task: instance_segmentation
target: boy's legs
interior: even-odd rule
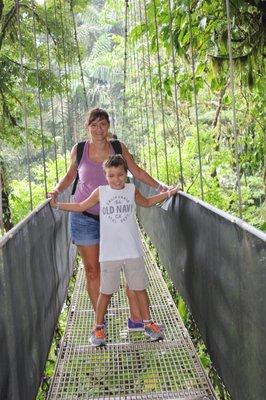
[[[125,260],[124,267],[125,274],[128,285],[130,289],[134,291],[137,299],[142,318],[144,325],[145,332],[153,341],[158,340],[163,340],[164,336],[159,326],[152,321],[151,318],[149,306],[149,300],[146,288],[148,285],[148,278],[147,273],[145,267],[143,258],[130,259]]]

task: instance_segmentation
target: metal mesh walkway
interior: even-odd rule
[[[108,345],[104,348],[94,348],[89,343],[89,338],[94,321],[94,313],[91,307],[85,287],[84,269],[80,267],[75,287],[67,326],[62,344],[54,377],[48,396],[48,400],[81,400],[85,399],[134,400],[163,399],[210,400],[216,398],[210,383],[204,372],[190,338],[179,316],[178,312],[159,270],[156,266],[150,253],[145,245],[145,261],[150,280],[149,294],[153,319],[165,325],[165,341],[154,343],[149,341],[142,332],[129,333],[127,329],[127,320],[129,312],[125,292],[122,287],[114,296],[108,310]]]

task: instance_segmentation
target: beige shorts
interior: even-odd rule
[[[104,294],[113,294],[119,290],[120,282],[120,273],[123,269],[128,287],[132,290],[143,290],[147,288],[148,284],[148,278],[144,263],[143,257],[139,258],[130,259],[111,261],[105,261],[100,263],[101,272],[100,275],[100,292]]]

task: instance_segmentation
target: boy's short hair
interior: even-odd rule
[[[111,155],[108,159],[104,161],[103,165],[103,169],[105,170],[108,168],[113,167],[117,167],[122,166],[127,174],[128,168],[127,163],[126,161],[121,154],[116,154],[115,155]]]

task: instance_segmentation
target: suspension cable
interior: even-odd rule
[[[190,44],[191,52],[191,61],[193,80],[193,88],[194,100],[195,116],[196,120],[197,140],[198,147],[199,165],[200,182],[201,194],[201,199],[204,200],[203,182],[202,167],[201,156],[200,135],[199,129],[198,110],[198,106],[196,89],[195,68],[195,63],[193,45],[192,26],[191,11],[188,7],[189,25]]]
[[[140,159],[142,153],[142,164],[144,167],[144,169],[146,169],[145,156],[144,151],[145,147],[144,134],[144,130],[143,125],[144,127],[143,118],[143,114],[141,111],[141,106],[142,102],[141,100],[142,96],[141,95],[140,74],[140,70],[139,57],[138,52],[137,45],[134,44],[134,56],[137,69],[136,87],[137,89],[137,103],[138,103],[137,107],[138,123],[140,123],[140,126],[138,127],[138,131],[140,150]],[[135,27],[137,24],[137,16],[136,3],[137,2],[133,1],[133,8],[134,6],[133,15],[133,20]],[[141,132],[141,136],[140,138],[140,134]]]
[[[149,172],[152,176],[152,169],[150,139],[150,134],[149,117],[148,102],[147,85],[146,78],[147,80],[146,73],[145,53],[144,50],[144,42],[143,33],[142,35],[142,44],[141,42],[142,58],[143,71],[144,89],[145,107],[146,113],[145,111],[146,119],[147,134],[148,146],[149,166]],[[139,0],[139,20],[141,26],[143,19],[142,15],[141,2],[141,1]]]
[[[178,98],[177,93],[177,68],[175,58],[176,60],[176,54],[174,46],[173,33],[173,17],[172,13],[171,0],[168,0],[169,16],[169,23],[170,37],[171,45],[172,63],[174,82],[174,94],[175,108],[176,122],[178,138],[178,142],[179,162],[181,187],[183,191],[184,185],[183,169],[182,162],[181,142],[180,133],[179,112]]]
[[[231,32],[231,27],[230,8],[229,1],[227,0],[226,1],[227,24],[228,40],[229,63],[230,75],[231,90],[232,100],[232,104],[233,124],[233,128],[235,144],[235,156],[236,160],[237,178],[238,201],[239,215],[242,219],[242,199],[241,186],[240,169],[239,154],[238,137],[238,133],[236,119],[235,100],[234,77],[234,69],[232,53]]]
[[[47,184],[46,162],[45,147],[44,133],[43,126],[43,118],[42,111],[43,113],[43,108],[40,89],[39,63],[39,56],[37,46],[36,24],[35,17],[35,8],[36,4],[35,4],[34,0],[31,0],[32,10],[33,26],[34,48],[35,57],[36,65],[36,76],[37,88],[39,112],[40,123],[41,135],[42,157],[43,165],[44,178],[45,196],[48,191]]]
[[[63,9],[63,4],[61,0],[59,0],[60,8],[60,21],[62,36],[63,57],[64,70],[65,78],[65,88],[67,103],[67,114],[68,130],[72,140],[71,131],[70,111],[69,91],[68,73],[67,68],[66,53],[65,36],[65,32],[63,18],[63,11],[65,11],[65,9]]]
[[[64,157],[65,165],[65,171],[67,171],[67,162],[66,151],[67,151],[66,140],[65,130],[64,113],[63,101],[62,92],[62,87],[63,87],[62,83],[61,72],[60,53],[58,43],[56,45],[57,58],[58,70],[58,74],[60,85],[60,93],[59,93],[61,112],[61,121],[62,127],[63,145]],[[54,17],[56,25],[58,25],[57,14],[56,8],[56,4],[55,0],[53,0],[54,13]]]
[[[77,30],[74,12],[73,7],[73,0],[70,0],[70,7],[73,23],[74,33],[74,37],[77,49],[78,62],[80,71],[80,77],[81,77],[83,93],[86,107],[86,111],[88,108],[88,102],[87,95],[84,78],[84,74],[82,66],[81,59],[79,43],[78,39]]]
[[[136,125],[135,112],[135,97],[134,92],[131,88],[130,99],[130,111],[132,124]],[[130,55],[129,59],[130,65],[130,71],[131,87],[135,87],[133,85],[134,77],[133,60],[133,56],[132,52],[133,50],[132,41],[131,39],[130,46]],[[136,137],[136,133],[137,129],[133,127],[133,150],[134,154],[137,154],[136,147],[137,142]],[[130,17],[129,22],[129,36],[131,35],[132,25],[132,20]],[[129,4],[129,18],[131,15],[131,11],[132,5],[130,6]]]
[[[162,82],[161,63],[160,50],[159,43],[158,26],[157,15],[156,6],[156,2],[157,1],[153,0],[154,18],[156,37],[157,62],[158,66],[158,72],[160,87],[160,94],[161,110],[162,118],[163,130],[164,144],[165,160],[166,172],[167,182],[169,185],[169,177],[168,158],[167,150],[166,135],[165,121],[164,112],[164,102],[163,95]]]
[[[58,166],[57,153],[56,132],[55,125],[55,121],[54,100],[54,95],[53,90],[52,88],[52,93],[50,93],[50,99],[52,115],[52,130],[53,140],[54,156],[55,162],[56,176],[56,180],[58,183],[59,177]],[[47,48],[48,62],[49,80],[51,81],[52,79],[51,68],[52,70],[51,63],[50,47],[49,36],[48,26],[47,9],[46,0],[44,0],[45,17],[46,31],[46,38]]]
[[[155,157],[156,173],[157,179],[160,179],[160,177],[158,165],[158,155],[157,142],[155,126],[155,118],[154,99],[152,83],[151,65],[150,54],[149,33],[148,27],[147,6],[145,2],[144,4],[145,25],[146,39],[147,53],[148,61],[149,81],[150,94],[151,102],[152,122],[153,130],[153,137],[154,143]]]
[[[122,136],[124,139],[125,135],[126,114],[127,103],[126,96],[127,71],[127,51],[128,51],[127,47],[128,43],[128,16],[129,0],[125,0],[125,17],[124,38],[124,71],[123,92],[123,100],[122,121]]]
[[[20,74],[22,86],[23,100],[24,127],[25,133],[26,150],[27,164],[27,170],[29,190],[29,195],[30,209],[32,212],[33,208],[33,197],[32,193],[31,174],[31,168],[30,153],[29,144],[28,121],[28,111],[26,106],[27,102],[25,93],[26,93],[25,81],[24,70],[23,53],[22,50],[22,39],[20,19],[20,0],[16,0],[17,15],[18,31],[19,45],[20,67]]]

